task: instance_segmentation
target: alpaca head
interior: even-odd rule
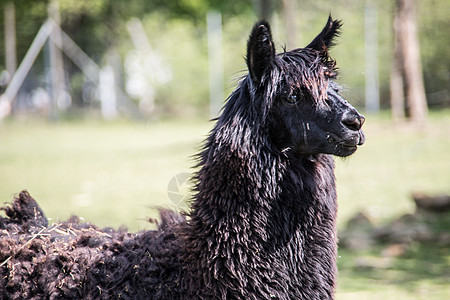
[[[339,85],[333,81],[338,73],[334,60],[329,56],[328,51],[334,44],[334,40],[339,33],[341,22],[330,18],[322,31],[308,46],[287,52],[276,54],[269,24],[263,21],[256,24],[253,29],[248,42],[247,57],[247,63],[249,70],[249,82],[253,104],[263,117],[262,125],[267,129],[270,142],[281,151],[298,156],[311,155],[320,153],[331,154],[344,157],[353,154],[359,145],[363,144],[365,139],[361,128],[365,120],[363,116],[339,94]]]

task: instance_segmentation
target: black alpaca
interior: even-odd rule
[[[119,298],[132,299],[333,299],[336,275],[336,218],[337,208],[333,156],[349,156],[365,141],[361,128],[365,119],[339,95],[339,87],[333,80],[336,76],[335,63],[327,54],[342,25],[330,17],[324,29],[307,47],[276,54],[269,25],[265,21],[255,24],[248,41],[247,60],[249,75],[244,77],[229,98],[199,157],[195,194],[190,212],[185,217],[163,210],[159,229],[135,234],[98,229],[93,226],[72,221],[49,227],[42,211],[26,192],[22,192],[10,207],[5,208],[8,218],[0,218],[1,239],[0,244],[0,293],[4,298],[103,299]]]

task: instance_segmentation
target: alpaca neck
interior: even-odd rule
[[[202,231],[205,225],[214,227],[224,220],[232,221],[231,225],[237,227],[240,232],[251,232],[253,237],[260,235],[261,240],[265,242],[271,233],[280,236],[276,229],[292,232],[298,229],[296,225],[306,221],[311,213],[326,214],[334,220],[336,212],[336,199],[334,169],[334,162],[331,156],[321,154],[308,157],[294,157],[284,155],[266,147],[261,143],[242,145],[242,141],[236,146],[231,143],[216,143],[213,135],[201,157],[200,170],[197,176],[198,183],[197,192],[192,206],[191,219],[199,221],[198,225]],[[257,140],[247,136],[247,140]],[[259,226],[243,226],[250,224]]]
[[[324,155],[317,155],[315,162],[304,158],[289,159],[261,147],[255,147],[246,153],[238,151],[243,147],[235,147],[231,144],[217,144],[212,136],[202,156],[202,165],[197,177],[198,181],[197,194],[194,200],[190,217],[187,243],[187,252],[193,261],[201,258],[212,274],[204,277],[205,269],[191,270],[193,276],[203,276],[205,284],[223,293],[230,293],[229,287],[224,286],[222,282],[237,282],[232,293],[243,296],[254,288],[257,283],[253,276],[262,270],[272,269],[272,276],[293,277],[287,280],[284,287],[267,285],[267,291],[260,293],[286,293],[304,298],[300,286],[307,284],[299,282],[305,278],[310,278],[311,284],[317,286],[326,285],[325,290],[332,291],[334,278],[335,232],[335,224],[336,209],[332,158]],[[324,266],[308,256],[317,254],[325,255]],[[305,274],[312,270],[318,270],[330,278],[315,278],[314,274]],[[327,299],[327,292],[323,292],[323,299]]]

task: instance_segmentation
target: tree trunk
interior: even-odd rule
[[[282,0],[283,8],[284,21],[286,30],[287,38],[286,43],[288,51],[289,49],[293,49],[297,45],[296,40],[296,33],[295,10],[295,1],[291,0]]]
[[[405,97],[404,93],[403,70],[403,65],[401,45],[399,38],[398,27],[399,29],[399,16],[397,12],[394,15],[394,19],[393,23],[394,29],[394,42],[393,57],[391,65],[390,91],[391,109],[393,120],[397,122],[402,122],[405,118]]]
[[[405,100],[404,106],[408,118],[413,122],[418,123],[422,123],[426,120],[427,110],[427,106],[420,57],[420,50],[417,32],[416,0],[396,0],[396,9],[394,19],[394,56],[391,77],[391,101],[394,117],[398,117],[402,115],[398,110],[402,108],[400,101],[403,103],[400,90],[403,92]]]
[[[16,40],[16,32],[15,11],[15,7],[12,1],[5,6],[4,16],[5,32],[5,59],[6,69],[8,74],[7,85],[15,74],[17,67],[17,63]],[[12,105],[11,110],[12,114],[14,111],[14,105]],[[8,100],[13,103],[14,98]]]
[[[61,50],[56,45],[62,45],[62,39],[60,31],[53,30],[51,34],[51,40],[49,40],[50,54],[51,89],[52,95],[52,103],[51,118],[55,120],[58,116],[58,105],[63,99],[65,91],[65,86],[64,69],[63,58]],[[55,22],[57,26],[60,26],[60,22],[59,1],[53,0],[49,4],[48,11],[49,17]]]
[[[17,67],[16,46],[16,40],[15,17],[15,9],[14,4],[11,2],[6,5],[4,13],[5,31],[5,48],[6,64],[6,68],[9,74],[10,78],[14,75]]]
[[[272,11],[273,7],[272,4],[272,0],[259,0],[260,16],[261,19],[268,21],[270,21],[272,15]]]

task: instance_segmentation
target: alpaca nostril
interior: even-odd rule
[[[360,130],[361,128],[365,122],[365,117],[362,115],[359,116],[360,122]]]
[[[347,128],[355,131],[359,131],[364,123],[365,122],[365,118],[361,115],[350,115],[352,116],[348,116],[342,120],[342,122]]]

